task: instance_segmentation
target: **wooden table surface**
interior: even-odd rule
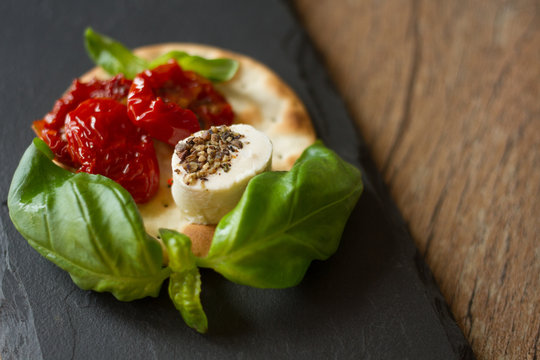
[[[536,0],[509,1],[357,0],[294,0],[299,16],[322,55],[386,182],[407,223],[419,249],[424,255],[459,324],[479,359],[540,359],[540,53],[540,2]]]

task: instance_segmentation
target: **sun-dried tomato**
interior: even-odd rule
[[[64,132],[64,126],[66,115],[77,107],[82,102],[91,98],[109,98],[120,101],[125,101],[132,82],[121,75],[119,75],[109,80],[93,80],[87,83],[83,83],[76,79],[68,90],[61,98],[57,100],[52,110],[44,118],[33,123],[33,128],[37,135],[45,141],[56,156],[57,160],[69,166],[75,166],[68,151]]]
[[[103,175],[117,182],[130,192],[136,202],[140,203],[148,201],[157,192],[159,184],[159,167],[152,141],[145,131],[133,125],[127,115],[126,106],[113,99],[97,98],[84,101],[74,110],[68,113],[65,122],[65,137],[67,141],[67,148],[71,158],[77,166],[79,171]]]
[[[231,125],[234,115],[231,107],[225,99],[214,87],[210,81],[191,71],[183,71],[176,61],[172,60],[166,64],[159,66],[152,70],[147,70],[137,75],[134,80],[128,96],[127,104],[129,117],[135,125],[143,128],[154,138],[168,143],[173,146],[180,140],[203,128],[220,125]]]

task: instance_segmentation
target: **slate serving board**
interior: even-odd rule
[[[368,152],[288,2],[222,1],[46,1],[18,2],[0,1],[0,97],[1,121],[0,212],[0,359],[179,359],[188,358],[229,359],[277,358],[311,359],[341,358],[361,359],[473,359],[471,349],[454,321],[427,268],[415,247],[371,160]],[[160,296],[127,303],[116,301],[112,296],[78,289],[67,274],[40,256],[15,230],[9,218],[6,199],[11,178],[21,156],[33,137],[31,121],[43,116],[74,78],[93,66],[83,48],[82,34],[86,25],[114,37],[131,47],[163,42],[194,42],[216,45],[249,55],[269,65],[295,89],[310,111],[318,134],[326,144],[364,171],[365,190],[347,226],[338,252],[326,262],[314,262],[300,286],[285,290],[260,290],[233,284],[211,271],[202,270],[202,301],[209,319],[210,332],[203,336],[186,327],[169,299],[164,286]]]

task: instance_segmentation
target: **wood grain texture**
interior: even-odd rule
[[[536,359],[540,357],[540,64],[540,2],[533,0],[511,1],[468,1],[390,0],[384,1],[322,0],[315,3],[307,0],[295,0],[299,16],[322,54],[336,83],[372,152],[420,250],[424,255],[459,324],[479,359]]]

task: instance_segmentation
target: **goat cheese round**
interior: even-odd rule
[[[256,175],[271,168],[272,150],[272,143],[266,135],[249,125],[241,124],[213,127],[209,130],[200,131],[181,141],[176,145],[172,160],[173,182],[171,189],[173,198],[184,218],[190,222],[200,224],[217,224],[222,217],[234,208],[240,199],[250,179]]]

